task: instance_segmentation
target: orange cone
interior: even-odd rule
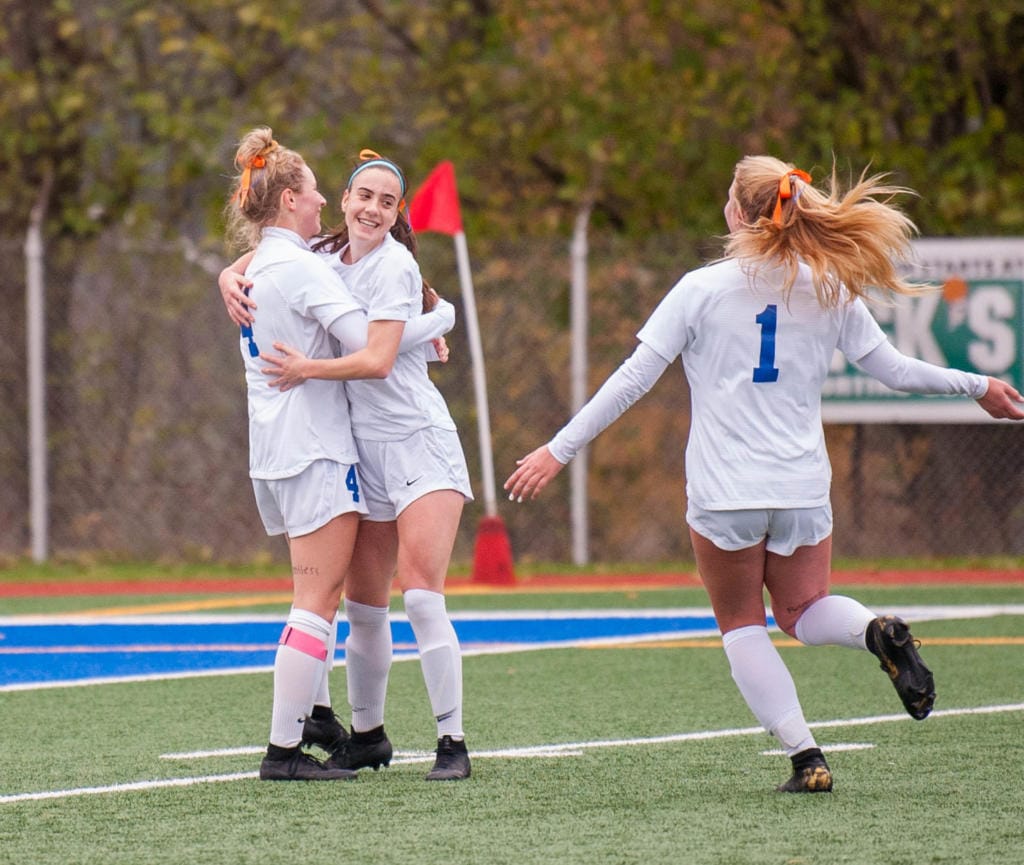
[[[511,548],[504,522],[499,516],[485,516],[480,520],[476,542],[472,578],[472,582],[496,585],[511,585],[515,583]]]

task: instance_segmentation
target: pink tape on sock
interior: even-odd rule
[[[323,661],[327,658],[327,647],[325,643],[316,637],[291,626],[287,625],[282,634],[279,643]]]

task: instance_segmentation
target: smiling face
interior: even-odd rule
[[[353,256],[358,258],[380,245],[397,220],[401,198],[401,185],[395,173],[388,168],[370,167],[359,172],[354,179],[351,188],[345,190],[341,202]]]

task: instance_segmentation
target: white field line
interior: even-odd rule
[[[35,655],[112,654],[148,654],[202,652],[233,652],[246,653],[260,651],[274,651],[277,644],[257,643],[246,644],[242,643],[204,643],[195,644],[136,644],[91,646],[87,645],[4,647],[0,646],[0,656]]]
[[[273,666],[254,666],[229,669],[200,671],[190,671],[175,673],[159,673],[129,676],[96,677],[77,680],[61,680],[49,682],[41,682],[19,683],[0,686],[0,693],[6,692],[25,691],[131,683],[147,682],[215,676],[224,676],[240,674],[265,673],[273,670]]]
[[[586,742],[558,743],[490,751],[472,751],[472,756],[495,757],[533,756],[539,752],[555,754],[567,751],[579,751],[602,748],[676,743],[761,734],[765,732],[761,726],[674,734],[652,737],[606,740],[595,740]],[[809,728],[820,729],[880,724],[912,720],[909,715],[902,713],[856,718],[809,722]],[[1024,711],[1024,703],[936,710],[930,713],[929,718],[981,715]],[[183,760],[262,753],[263,748],[256,746],[244,746],[239,748],[207,750],[161,754],[161,759]]]
[[[532,746],[493,750],[475,750],[471,752],[473,758],[512,758],[527,757],[580,755],[584,746],[560,744]],[[265,750],[265,746],[243,746],[235,748],[231,748],[160,754],[160,759],[169,760],[193,760],[232,756],[262,754]],[[434,759],[435,751],[396,751],[392,763],[421,762]]]
[[[579,755],[588,750],[615,747],[654,745],[765,734],[762,727],[746,727],[651,737],[554,744],[471,752],[474,759],[501,758],[554,758]],[[78,796],[191,786],[197,784],[256,779],[259,772],[249,772],[168,779],[0,796],[0,805],[29,801],[70,798]],[[869,725],[911,720],[906,714],[810,722],[809,727],[820,729]],[[932,711],[930,718],[993,714],[1024,711],[1024,703]],[[195,759],[262,752],[261,748],[242,748],[160,755],[166,759]],[[430,762],[434,755],[429,752],[400,752],[394,763]],[[831,750],[859,748],[861,745],[836,745]],[[822,750],[830,750],[826,744]]]
[[[213,783],[258,778],[258,771],[188,778],[164,779],[153,781],[146,781],[62,790],[0,796],[0,804],[18,802],[69,798],[79,796],[123,792],[142,791],[154,789],[191,786],[202,783]]]
[[[870,750],[877,746],[873,743],[835,743],[821,746],[821,750],[828,753],[864,750]],[[785,751],[780,749],[770,749],[759,752],[764,756],[785,756]]]

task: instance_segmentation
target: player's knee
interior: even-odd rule
[[[796,638],[796,625],[805,608],[801,606],[799,609],[787,608],[781,609],[773,605],[772,610],[776,626],[784,633],[791,637]]]
[[[796,633],[796,623],[799,619],[794,619],[783,624],[777,622],[781,631],[787,635],[795,639],[798,639]]]
[[[422,621],[428,621],[440,616],[446,616],[446,606],[443,594],[419,588],[405,591],[403,598],[406,614],[414,626]]]
[[[800,639],[797,635],[797,624],[807,610],[827,593],[817,592],[812,596],[799,603],[780,604],[772,603],[772,610],[776,625],[786,634],[795,639]]]

